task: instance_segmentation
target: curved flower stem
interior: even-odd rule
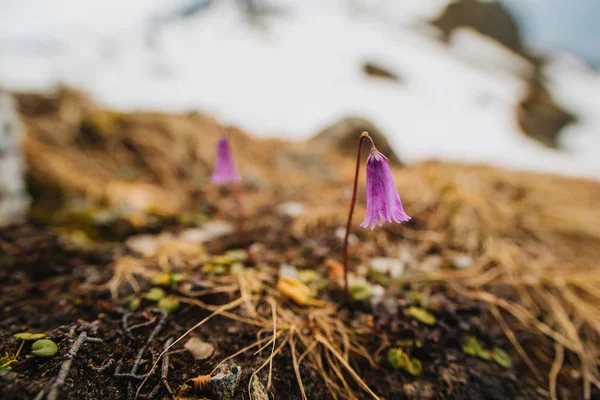
[[[371,142],[371,149],[375,148],[374,142],[367,132],[362,132],[359,141],[357,154],[356,167],[353,187],[353,191],[348,218],[346,226],[346,230],[344,239],[343,254],[344,278],[344,288],[346,303],[350,305],[350,298],[348,286],[348,247],[349,237],[353,214],[357,195],[358,179],[360,171],[361,155],[361,150],[364,140],[367,139]]]

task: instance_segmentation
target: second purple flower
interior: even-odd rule
[[[215,170],[211,178],[213,183],[221,185],[241,181],[241,177],[237,170],[230,145],[227,136],[222,136],[217,145],[217,151],[215,163]]]

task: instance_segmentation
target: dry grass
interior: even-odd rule
[[[164,350],[154,362],[154,367],[158,364],[163,355],[196,329],[218,315],[256,327],[260,327],[259,337],[255,342],[221,360],[214,368],[213,372],[223,363],[256,348],[255,356],[270,348],[269,354],[258,368],[253,371],[248,383],[248,392],[251,397],[252,380],[259,372],[268,366],[267,390],[271,381],[273,360],[287,348],[292,355],[295,373],[303,398],[307,398],[300,370],[301,366],[314,369],[323,379],[333,398],[353,398],[353,390],[349,380],[375,399],[380,399],[361,378],[358,372],[353,369],[349,362],[351,354],[363,358],[375,367],[375,362],[350,328],[347,323],[339,319],[336,306],[332,304],[317,308],[296,306],[276,290],[270,289],[272,277],[249,270],[245,273],[237,276],[225,276],[218,279],[214,293],[227,291],[236,298],[225,305],[211,305],[187,296],[177,297],[181,301],[211,311],[210,315],[200,321],[174,341],[169,347]],[[261,308],[270,311],[270,315],[257,311]],[[235,291],[231,294],[230,286],[237,286]],[[145,381],[137,388],[140,392]],[[264,333],[271,333],[266,337],[260,337]],[[244,318],[245,313],[252,316]]]
[[[598,254],[600,247],[599,225],[600,211],[594,204],[594,199],[600,198],[600,187],[597,183],[530,174],[499,171],[489,168],[478,171],[469,171],[464,167],[445,167],[443,173],[431,166],[438,173],[429,175],[432,182],[440,188],[439,204],[423,218],[436,223],[431,229],[445,234],[441,241],[468,251],[473,258],[473,267],[463,270],[416,271],[408,280],[441,280],[451,283],[452,288],[463,295],[489,304],[494,315],[525,361],[536,375],[541,375],[539,369],[547,369],[550,393],[555,393],[556,380],[562,364],[562,350],[556,350],[551,365],[545,365],[538,356],[535,363],[530,359],[535,354],[527,354],[519,345],[499,310],[521,324],[518,329],[526,329],[552,340],[539,343],[556,343],[556,349],[564,349],[578,355],[577,368],[582,376],[585,398],[591,398],[591,384],[600,387],[600,373],[598,369],[600,323],[600,265]],[[544,348],[544,352],[551,355],[552,349]]]
[[[437,280],[449,282],[451,290],[486,304],[515,348],[552,397],[556,397],[556,383],[564,369],[581,375],[586,398],[590,398],[591,384],[600,387],[599,359],[600,311],[600,183],[545,175],[500,170],[495,168],[430,162],[394,172],[407,211],[414,219],[410,225],[390,226],[366,237],[379,245],[379,251],[395,257],[399,248],[413,250],[406,281]],[[145,209],[157,207],[165,213],[176,213],[186,208],[207,178],[213,159],[213,146],[222,130],[212,119],[200,115],[120,114],[100,110],[67,90],[49,100],[20,96],[24,119],[29,132],[25,146],[33,176],[58,183],[68,193],[74,193],[111,204],[126,203]],[[250,217],[261,205],[293,200],[303,202],[309,212],[296,220],[290,229],[297,235],[343,225],[349,193],[353,161],[333,151],[277,141],[256,141],[234,129],[231,139],[238,151],[238,162],[256,192],[247,196]],[[232,280],[213,290],[239,294],[239,305],[247,311],[244,316],[231,310],[220,310],[221,315],[270,330],[271,354],[264,367],[287,345],[291,351],[296,377],[305,398],[300,368],[305,363],[319,373],[334,398],[353,393],[348,378],[365,391],[371,393],[348,363],[349,353],[370,359],[346,324],[335,317],[334,306],[299,308],[282,301],[278,293],[264,286],[251,286],[262,280],[257,276],[248,281]],[[136,289],[136,275],[145,278],[146,273],[136,263],[116,263],[114,280],[109,283],[113,295],[123,281]],[[515,330],[528,330],[539,338],[539,349],[525,349],[519,342]],[[456,254],[470,256],[473,266],[463,270],[449,267]],[[218,308],[189,297],[181,300],[216,312]],[[257,304],[269,303],[272,316],[258,314]],[[120,175],[125,168],[134,166],[135,181]],[[431,265],[430,252],[436,252],[441,261]],[[363,259],[376,254],[361,246]],[[365,199],[359,199],[357,214],[361,214]],[[212,198],[225,208],[227,200]],[[266,342],[258,340],[255,347]]]

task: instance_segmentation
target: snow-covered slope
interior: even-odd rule
[[[438,42],[419,22],[435,15],[448,0],[369,1],[365,0],[288,0],[275,3],[280,12],[252,23],[231,0],[221,0],[202,11],[183,19],[170,18],[175,10],[190,2],[167,0],[55,0],[5,0],[0,6],[0,85],[12,89],[47,89],[60,81],[91,92],[99,102],[121,109],[155,109],[171,111],[198,109],[215,115],[224,122],[239,125],[255,134],[300,139],[309,137],[326,125],[348,114],[367,117],[383,129],[404,160],[409,162],[430,158],[480,162],[573,175],[600,178],[600,128],[600,121],[595,110],[600,109],[600,77],[585,68],[557,58],[548,69],[553,93],[561,104],[581,118],[580,123],[567,129],[562,138],[567,151],[549,150],[523,136],[517,127],[514,109],[526,86],[520,77],[529,66],[494,43],[471,32],[458,32],[450,48]],[[365,77],[361,65],[369,59],[400,75],[401,83]]]

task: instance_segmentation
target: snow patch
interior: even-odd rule
[[[353,1],[284,0],[273,4],[281,11],[253,22],[244,15],[234,1],[217,1],[200,12],[182,19],[172,18],[176,11],[192,3],[188,0],[107,0],[59,0],[49,3],[42,0],[5,0],[0,8],[0,85],[12,89],[45,90],[60,82],[86,90],[105,105],[124,110],[148,109],[178,112],[198,109],[214,115],[225,123],[238,125],[257,135],[304,139],[348,114],[368,118],[389,135],[390,142],[409,163],[428,158],[487,163],[508,167],[600,178],[600,130],[599,110],[600,76],[553,61],[546,72],[551,82],[551,90],[563,106],[576,114],[580,122],[567,128],[561,139],[567,151],[550,150],[524,136],[517,126],[514,109],[526,89],[521,76],[526,73],[527,64],[472,33],[459,32],[449,48],[413,27],[439,13],[447,0]],[[366,60],[379,60],[403,78],[399,85],[366,77],[361,68]],[[475,62],[474,55],[484,56]]]

